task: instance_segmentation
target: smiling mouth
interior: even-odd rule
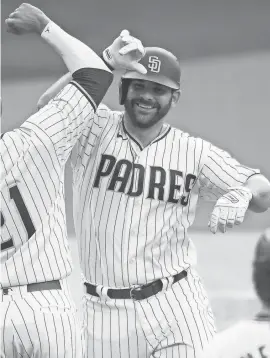
[[[142,109],[147,110],[152,110],[156,108],[155,106],[151,105],[147,105],[140,103],[136,103],[137,106]]]

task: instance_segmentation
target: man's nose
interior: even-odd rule
[[[152,101],[154,100],[154,96],[153,96],[152,92],[146,89],[147,90],[145,90],[140,94],[140,98],[143,100],[148,101]]]

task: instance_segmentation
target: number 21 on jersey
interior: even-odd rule
[[[19,226],[23,224],[28,241],[36,231],[28,210],[17,184],[16,184],[8,188],[9,194],[9,202],[7,202],[2,197],[2,209],[4,200],[6,205],[4,206],[9,209],[5,213],[1,211],[1,251],[3,251],[14,247],[14,238],[10,231],[21,237]],[[8,220],[11,224],[6,226]],[[26,240],[21,239],[22,242]],[[11,231],[11,225],[13,229]]]

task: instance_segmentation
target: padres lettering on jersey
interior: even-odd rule
[[[67,240],[64,194],[64,167],[72,149],[87,124],[93,120],[96,107],[109,86],[108,77],[113,76],[104,71],[105,76],[100,69],[97,75],[101,77],[100,84],[93,89],[98,92],[91,97],[89,87],[91,80],[97,70],[88,69],[84,76],[77,70],[77,77],[84,80],[85,85],[80,85],[80,79],[74,81],[63,89],[60,93],[48,106],[28,119],[20,128],[5,134],[1,140],[1,275],[1,287],[7,287],[54,280],[63,278],[70,274],[72,267],[69,247]],[[85,81],[90,76],[89,81]]]
[[[183,176],[183,172],[171,169],[167,172],[161,167],[153,166],[149,167],[149,172],[148,174],[142,164],[134,164],[130,161],[125,159],[117,160],[114,156],[102,154],[102,155],[96,177],[94,183],[94,187],[99,187],[102,177],[110,176],[108,187],[109,190],[125,193],[129,196],[136,197],[142,195],[144,187],[148,191],[147,198],[165,201],[173,203],[178,203],[179,199],[183,206],[186,206],[188,201],[188,195],[197,177],[190,173],[186,175],[186,181],[184,184]],[[169,187],[168,193],[165,193],[164,188]],[[145,178],[149,178],[149,182],[146,182]],[[177,184],[177,179],[181,183]]]
[[[123,123],[123,113],[111,111],[103,105],[98,108],[94,122],[85,129],[73,155],[74,187],[74,213],[76,234],[80,242],[80,253],[83,270],[86,280],[92,283],[113,287],[123,287],[135,284],[143,284],[162,277],[174,275],[196,262],[196,253],[192,242],[187,235],[187,229],[194,221],[196,206],[199,196],[208,198],[209,192],[215,200],[226,191],[228,187],[242,184],[256,171],[242,166],[226,153],[200,139],[194,138],[168,125],[157,139],[145,148],[141,148],[139,143],[127,133]]]

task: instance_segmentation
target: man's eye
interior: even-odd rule
[[[159,87],[156,87],[155,90],[156,93],[163,93],[163,89]]]
[[[143,87],[143,85],[138,83],[136,84],[134,84],[135,89],[142,89]]]

